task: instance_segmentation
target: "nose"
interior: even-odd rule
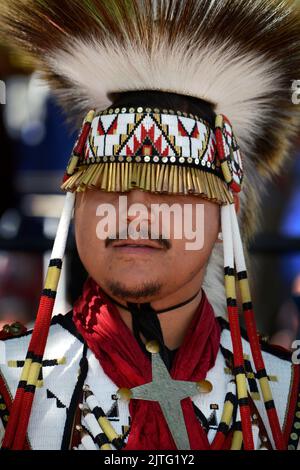
[[[132,205],[139,204],[143,205],[140,208],[136,207],[139,213],[138,215],[141,220],[145,220],[149,223],[151,219],[150,211],[151,197],[148,192],[137,189],[132,189],[127,195],[127,204],[128,210]],[[127,214],[127,221],[130,222],[136,218],[137,214],[130,213],[130,209]]]

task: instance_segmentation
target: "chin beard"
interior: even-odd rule
[[[116,297],[121,298],[125,300],[140,300],[144,298],[154,297],[152,296],[159,294],[161,290],[161,284],[157,282],[146,282],[131,288],[125,285],[118,281],[110,281],[106,284],[111,294]]]

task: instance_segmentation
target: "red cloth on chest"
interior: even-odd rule
[[[82,295],[76,302],[73,309],[73,320],[79,332],[83,337],[89,347],[99,361],[104,371],[119,388],[123,387],[130,388],[147,383],[151,381],[151,361],[142,351],[133,334],[124,322],[117,308],[94,281],[90,277],[85,284]],[[193,381],[197,381],[205,379],[207,372],[214,366],[220,343],[220,326],[215,318],[213,310],[202,290],[202,299],[194,316],[182,344],[176,353],[170,373],[173,379]],[[131,428],[125,450],[177,450],[174,442],[158,403],[140,400],[131,400],[129,406],[131,418]],[[196,450],[209,449],[209,444],[206,434],[196,417],[191,398],[185,398],[181,403],[187,428],[191,449]]]

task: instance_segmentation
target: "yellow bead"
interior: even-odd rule
[[[213,385],[207,380],[202,380],[204,381],[197,382],[197,387],[200,393],[210,393],[212,390],[213,389]]]
[[[132,397],[132,393],[130,389],[126,388],[120,388],[117,392],[117,394],[118,398],[129,402]]]
[[[100,450],[112,450],[111,446],[109,445],[111,444],[103,444],[100,448]]]
[[[147,351],[151,353],[151,354],[155,354],[159,352],[160,349],[159,344],[157,340],[153,340],[148,342],[147,341],[146,347]]]

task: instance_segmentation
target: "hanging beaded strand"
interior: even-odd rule
[[[56,293],[61,271],[62,261],[64,255],[69,227],[73,212],[75,195],[71,193],[67,193],[63,210],[60,220],[43,289],[38,310],[37,317],[23,368],[4,437],[2,448],[6,449],[21,450],[23,449],[27,429],[34,396],[42,364],[43,357],[52,316]]]
[[[22,450],[24,443],[36,386],[42,365],[42,360],[45,348],[53,310],[65,249],[69,227],[73,211],[75,199],[75,194],[69,192],[66,195],[64,207],[59,224],[48,269],[44,287],[41,298],[34,329],[26,357],[20,380],[12,407],[12,410],[4,438],[2,447],[7,449]],[[95,112],[92,110],[85,117],[82,128],[74,149],[73,154],[69,162],[63,181],[67,181],[73,173],[82,154]]]
[[[45,281],[44,288],[42,293],[35,324],[18,387],[13,404],[11,413],[4,438],[2,447],[7,449],[22,450],[24,445],[25,438],[30,416],[34,395],[42,365],[42,361],[45,348],[53,311],[57,289],[59,281],[66,244],[70,222],[72,217],[75,199],[75,194],[67,192],[64,207],[60,220]],[[66,171],[64,178],[64,182],[72,175],[82,154],[83,150],[91,125],[94,115],[93,109],[85,117],[82,128]]]
[[[236,379],[237,387],[238,402],[240,410],[244,445],[244,450],[254,450],[251,422],[251,417],[248,399],[247,381],[245,371],[241,335],[236,297],[234,260],[233,243],[230,209],[230,205],[226,205],[221,208],[221,219],[223,239],[224,260],[225,287],[227,302],[227,307],[230,330],[233,349],[234,365],[234,374]]]
[[[241,294],[244,316],[253,359],[256,370],[256,377],[258,378],[272,434],[275,444],[277,450],[285,450],[286,448],[277,413],[273,399],[265,366],[261,351],[252,304],[247,272],[242,243],[235,209],[233,205],[230,208],[234,253],[235,260],[237,271],[237,275],[238,283]]]
[[[233,427],[234,431],[233,432],[233,436],[231,445],[230,450],[241,450],[243,442],[243,436],[241,422],[241,417],[239,408],[237,408],[237,411],[236,420]]]
[[[231,380],[228,385],[227,393],[226,393],[224,405],[220,422],[215,436],[210,446],[210,450],[221,450],[224,444],[227,435],[230,429],[230,425],[232,421],[234,413],[234,410],[237,404],[236,389],[236,384],[234,380]]]

